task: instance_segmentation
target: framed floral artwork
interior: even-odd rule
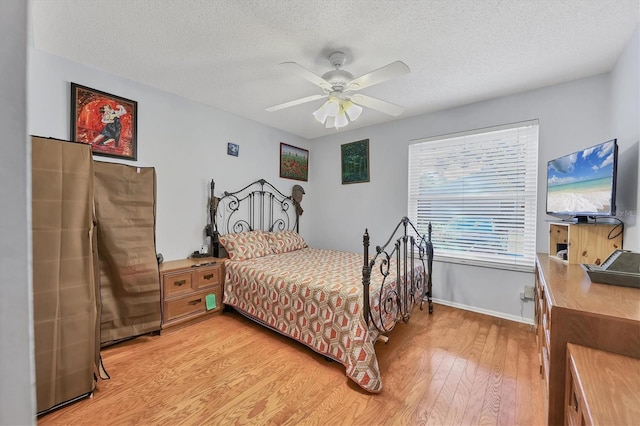
[[[280,143],[280,177],[304,181],[308,180],[309,151],[305,149],[300,148],[283,143]]]
[[[137,160],[137,102],[94,89],[79,85],[71,82],[71,140],[92,145],[92,154],[129,160]]]

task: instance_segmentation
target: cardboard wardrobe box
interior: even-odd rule
[[[32,137],[32,217],[34,342],[36,381],[37,413],[42,413],[64,403],[90,394],[94,388],[94,371],[99,355],[99,301],[95,268],[93,212],[93,165],[91,149],[89,145],[36,137]]]
[[[94,161],[94,193],[98,248],[100,289],[102,305],[101,320],[101,345],[105,346],[125,339],[160,330],[161,314],[159,270],[156,255],[155,237],[156,199],[156,180],[155,169],[151,167],[137,167],[120,164]]]

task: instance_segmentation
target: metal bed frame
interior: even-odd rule
[[[376,254],[369,258],[370,237],[367,229],[363,236],[363,256],[364,262],[362,270],[363,298],[364,316],[367,323],[375,325],[384,340],[398,321],[408,322],[414,307],[418,304],[422,311],[424,300],[428,303],[429,314],[433,313],[432,292],[432,276],[433,246],[431,240],[431,226],[429,222],[427,235],[420,234],[409,218],[403,217],[397,225],[384,245],[375,247]],[[209,229],[215,257],[225,257],[224,249],[219,244],[219,235],[256,230],[270,231],[299,230],[300,200],[283,193],[266,180],[260,179],[234,192],[224,191],[221,197],[214,196],[215,183],[211,181],[210,220]],[[381,291],[378,302],[380,307],[377,315],[371,310],[370,287],[373,268],[378,267],[383,279],[382,285],[391,275],[393,264],[397,279],[395,286],[385,292]],[[412,272],[417,264],[423,265],[418,275]]]

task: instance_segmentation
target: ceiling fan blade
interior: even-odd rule
[[[331,90],[331,85],[325,80],[321,77],[317,75],[309,70],[294,62],[284,62],[279,64],[292,72],[296,74],[318,86],[326,90]]]
[[[410,72],[409,67],[401,61],[396,61],[355,79],[349,82],[347,86],[347,90],[356,91],[371,86]]]
[[[355,103],[393,116],[397,116],[401,114],[405,109],[404,107],[385,101],[379,99],[364,95],[360,94],[355,94],[350,96],[351,100]]]
[[[266,111],[271,112],[298,105],[320,99],[328,97],[328,95],[314,95],[287,102],[266,108],[265,109]]]

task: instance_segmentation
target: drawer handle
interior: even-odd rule
[[[175,280],[174,285],[181,286],[185,284],[186,284],[186,280],[184,279],[182,280],[176,281]]]
[[[188,302],[189,305],[195,305],[202,302],[202,298],[199,298],[199,299]]]
[[[214,274],[206,274],[208,275],[204,275],[203,277],[205,280],[209,280],[213,278],[214,276]]]

